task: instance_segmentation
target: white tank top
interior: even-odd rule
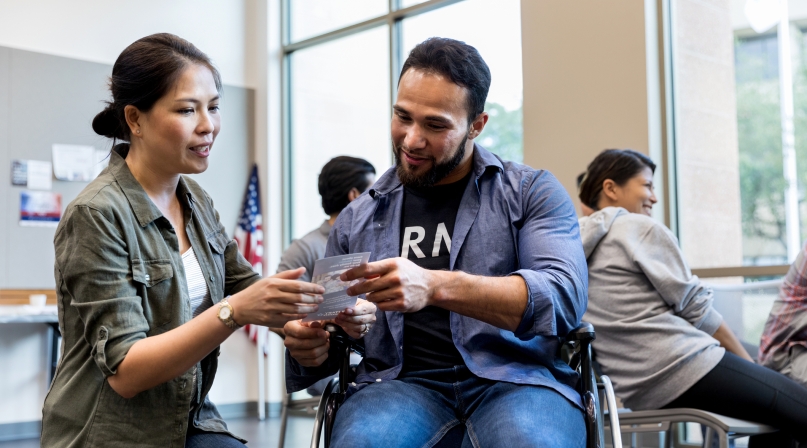
[[[192,246],[181,256],[183,261],[193,317],[195,317],[213,305],[206,282],[197,258]]]

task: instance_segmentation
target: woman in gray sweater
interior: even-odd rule
[[[584,319],[594,324],[598,335],[594,345],[598,362],[614,382],[616,391],[627,407],[635,410],[685,407],[701,409],[733,417],[770,424],[782,429],[776,436],[751,441],[752,446],[794,446],[794,438],[807,444],[807,389],[778,373],[755,364],[712,305],[712,291],[691,274],[675,236],[663,225],[649,217],[656,200],[652,182],[655,165],[648,157],[634,150],[604,150],[590,164],[580,188],[580,200],[596,212],[580,219],[581,235],[589,268],[589,304]]]

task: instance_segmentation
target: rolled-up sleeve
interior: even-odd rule
[[[716,331],[723,321],[722,315],[712,306],[713,300],[713,291],[701,283],[697,276],[692,275],[674,236],[660,224],[647,229],[640,238],[640,242],[634,251],[633,260],[642,270],[662,298],[672,309],[675,314],[686,320],[695,327],[711,335]]]
[[[63,224],[55,238],[56,268],[61,282],[57,286],[65,297],[65,305],[75,309],[84,326],[83,336],[90,347],[93,360],[105,376],[113,375],[133,344],[146,337],[149,325],[144,315],[142,300],[133,281],[126,244],[118,227],[97,210],[87,206],[74,206],[66,216]]]
[[[515,335],[523,339],[528,339],[534,335],[563,337],[578,326],[587,306],[587,290],[588,276],[586,262],[580,238],[577,218],[572,202],[565,190],[553,175],[546,171],[538,171],[522,184],[523,223],[519,231],[517,245],[518,249],[519,269],[511,275],[520,275],[525,281],[528,291],[527,305]]]

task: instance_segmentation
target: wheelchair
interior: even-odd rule
[[[578,385],[584,407],[586,430],[586,448],[605,448],[603,399],[609,410],[617,410],[616,402],[612,384],[609,378],[603,374],[597,382],[593,365],[591,343],[595,337],[594,326],[584,322],[568,335],[563,346],[569,365],[581,375]],[[349,364],[350,350],[355,351],[363,356],[363,347],[353,342],[341,328],[329,323],[325,328],[331,335],[331,355],[340,356],[341,364],[338,377],[331,380],[322,395],[317,410],[310,448],[319,448],[321,437],[324,433],[324,447],[329,448],[336,413],[345,398],[352,370]],[[622,447],[619,418],[618,412],[608,412],[612,447]],[[454,446],[455,441],[450,431],[434,448],[448,448]]]

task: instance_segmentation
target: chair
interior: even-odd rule
[[[631,411],[627,409],[618,409],[622,434],[631,434],[631,440],[635,441],[635,433],[656,432],[660,433],[659,446],[671,447],[672,424],[685,422],[698,423],[706,428],[703,446],[710,447],[714,437],[718,438],[718,447],[728,448],[730,439],[774,432],[776,428],[763,424],[727,417],[722,415],[691,408],[680,408],[646,411]],[[726,323],[738,336],[752,357],[756,357],[757,347],[754,342],[758,342],[761,330],[773,301],[777,296],[781,280],[772,280],[759,282],[738,284],[710,284],[714,294],[714,306],[723,316]],[[760,297],[759,303],[754,305],[756,309],[746,312],[741,302],[743,294],[752,293]]]
[[[610,379],[603,375],[600,382],[596,381],[592,360],[591,342],[595,337],[593,325],[584,322],[568,336],[565,345],[570,356],[569,365],[581,374],[578,386],[584,406],[587,434],[587,448],[605,448],[603,420],[605,416],[601,405],[603,394],[609,409],[616,409],[615,397]],[[349,354],[352,346],[355,350],[355,346],[340,327],[329,324],[324,328],[331,333],[331,346],[342,358],[342,364],[338,378],[332,379],[322,396],[318,406],[312,437],[311,448],[319,448],[321,435],[324,431],[324,447],[329,448],[332,431],[336,413],[343,401],[350,381]],[[611,431],[612,447],[622,447],[620,430]],[[608,416],[612,428],[620,428],[619,413],[611,412]],[[445,437],[436,447],[447,446]]]
[[[281,421],[278,448],[284,448],[289,415],[290,412],[299,412],[306,416],[315,416],[317,413],[317,408],[321,399],[321,395],[302,397],[304,398],[293,398],[293,394],[286,393],[282,399],[281,408]],[[351,350],[359,355],[363,355],[363,349],[359,346],[350,345]],[[330,384],[325,388],[330,390]],[[348,359],[351,357],[348,351]],[[330,330],[335,331],[331,326]]]
[[[631,440],[634,441],[633,434],[647,432],[660,432],[659,446],[666,448],[671,446],[672,424],[686,422],[698,423],[706,427],[703,446],[709,448],[714,437],[718,437],[718,447],[723,448],[729,448],[729,439],[768,433],[777,431],[777,429],[770,426],[728,417],[713,413],[691,408],[676,408],[670,409],[643,411],[632,411],[625,409],[618,409],[620,429],[621,434],[631,434]],[[630,447],[635,447],[635,441]]]

